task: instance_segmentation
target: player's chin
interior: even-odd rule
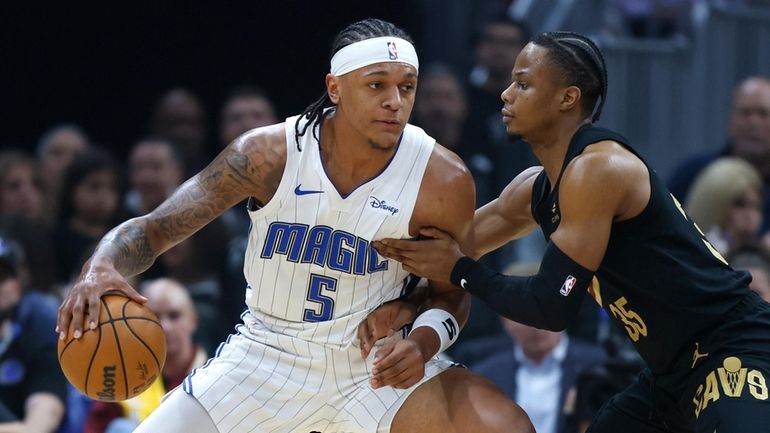
[[[372,148],[385,151],[393,149],[398,143],[401,134],[400,133],[396,135],[392,134],[378,134],[374,136],[369,139],[369,143]]]
[[[508,135],[514,137],[519,137],[523,134],[522,133],[519,127],[518,129],[514,123],[515,122],[510,121],[505,123],[505,128]]]

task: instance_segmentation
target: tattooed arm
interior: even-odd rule
[[[129,220],[110,231],[98,244],[94,253],[84,266],[78,279],[59,309],[57,328],[61,338],[65,338],[71,324],[75,339],[82,335],[84,314],[87,310],[90,328],[94,328],[99,314],[101,296],[108,291],[117,291],[139,302],[146,301],[124,279],[147,270],[159,255],[193,234],[233,205],[252,195],[266,204],[278,188],[286,160],[286,141],[283,123],[257,130],[238,139],[225,149],[202,171],[179,187],[164,203],[147,215]]]

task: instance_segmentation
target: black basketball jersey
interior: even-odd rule
[[[639,352],[653,372],[662,373],[673,367],[673,362],[680,355],[690,357],[696,338],[714,327],[730,309],[749,293],[749,273],[734,271],[706,239],[654,172],[648,167],[651,189],[649,203],[639,215],[631,219],[613,223],[606,252],[589,289],[591,295],[627,333]],[[536,179],[533,187],[532,213],[548,240],[561,221],[559,206],[559,182],[566,166],[588,146],[599,141],[611,140],[619,143],[644,161],[627,143],[625,138],[608,130],[587,125],[578,130],[571,140],[556,186],[552,189],[544,170]]]

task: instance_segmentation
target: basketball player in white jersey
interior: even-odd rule
[[[389,23],[370,18],[349,26],[336,37],[324,95],[302,115],[288,118],[285,123],[249,131],[224,150],[208,167],[183,185],[155,211],[120,225],[104,238],[61,307],[57,329],[63,337],[72,322],[75,338],[82,334],[85,313],[98,318],[99,298],[108,290],[118,290],[139,301],[144,301],[124,279],[146,269],[159,254],[186,238],[233,205],[250,196],[249,211],[252,223],[244,268],[248,284],[243,322],[204,366],[193,371],[136,432],[204,433],[227,432],[370,432],[534,432],[526,415],[490,382],[433,357],[454,341],[468,313],[468,296],[447,284],[430,285],[428,307],[419,315],[407,337],[397,334],[374,348],[361,347],[355,333],[368,314],[384,303],[408,296],[414,281],[397,263],[380,257],[370,242],[387,237],[409,238],[426,226],[440,226],[469,248],[475,199],[472,178],[458,157],[440,146],[420,129],[407,124],[414,100],[418,70],[417,55],[406,33]],[[383,358],[388,360],[387,372],[377,370]]]

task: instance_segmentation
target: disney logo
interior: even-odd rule
[[[399,212],[399,209],[391,205],[388,205],[385,200],[381,200],[373,196],[369,196],[372,200],[370,203],[371,207],[377,209],[382,209],[391,213],[392,216]]]

